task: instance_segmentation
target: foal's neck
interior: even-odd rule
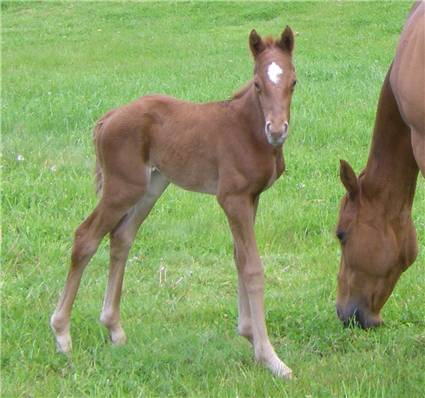
[[[379,102],[371,148],[366,168],[364,172],[363,183],[365,194],[371,201],[377,204],[379,209],[389,218],[398,218],[406,214],[410,215],[416,187],[418,168],[413,155],[410,138],[410,130],[401,117],[389,81],[389,72],[383,86]]]
[[[250,81],[234,95],[232,101],[236,110],[240,114],[240,118],[247,127],[248,131],[260,144],[264,144],[265,148],[272,149],[273,147],[267,142],[265,134],[264,134],[265,118],[253,85],[253,81]]]

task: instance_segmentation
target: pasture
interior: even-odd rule
[[[335,292],[340,250],[334,232],[340,198],[345,192],[338,178],[340,157],[349,161],[358,174],[366,163],[380,88],[393,54],[411,2],[182,3],[2,2],[2,209],[1,392],[4,397],[96,396],[281,397],[423,397],[425,382],[425,181],[419,176],[413,214],[419,240],[419,257],[399,282],[382,313],[386,325],[375,330],[343,329],[335,314]],[[279,34],[287,23],[296,32],[294,56],[298,82],[292,102],[290,135],[284,147],[287,171],[260,199],[256,232],[266,276],[266,317],[270,338],[279,356],[293,370],[295,379],[289,382],[274,378],[266,369],[253,363],[248,341],[237,335],[236,275],[230,230],[214,197],[192,193],[170,186],[141,228],[128,260],[121,310],[128,343],[121,347],[110,347],[106,331],[98,321],[107,277],[108,249],[105,241],[85,271],[72,316],[73,360],[57,354],[48,322],[68,271],[73,232],[95,205],[93,170],[92,126],[105,111],[148,93],[164,93],[197,102],[226,99],[252,77],[252,62],[248,47],[248,34],[254,26],[261,35]]]

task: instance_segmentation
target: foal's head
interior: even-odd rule
[[[265,121],[264,130],[268,141],[271,145],[276,146],[282,145],[288,135],[290,116],[290,107],[292,95],[295,87],[296,81],[295,69],[292,63],[292,53],[294,46],[294,37],[291,29],[287,26],[277,41],[270,38],[263,40],[254,29],[251,31],[249,39],[250,47],[255,60],[254,79],[254,85],[259,102],[262,109]]]
[[[358,178],[349,164],[341,160],[340,178],[347,191],[341,202],[339,217],[336,233],[341,245],[342,253],[338,278],[337,305],[337,315],[346,326],[351,323],[366,328],[377,326],[382,323],[380,312],[391,293],[402,272],[414,261],[417,253],[416,235],[414,226],[409,215],[401,223],[387,215],[383,207],[369,191],[362,178]]]

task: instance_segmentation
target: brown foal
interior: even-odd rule
[[[411,213],[419,168],[425,178],[425,1],[415,3],[402,33],[395,57],[384,82],[379,101],[371,149],[366,168],[357,178],[351,166],[346,161],[341,161],[340,178],[348,193],[342,199],[337,230],[337,236],[341,242],[342,254],[338,278],[337,313],[342,322],[347,325],[352,321],[364,328],[374,327],[382,323],[380,312],[391,293],[402,272],[406,270],[414,261],[417,255],[417,240]]]
[[[108,328],[112,344],[125,343],[126,337],[121,325],[119,309],[125,263],[132,243],[141,224],[170,182],[188,190],[216,195],[218,201],[227,216],[234,242],[234,254],[238,275],[238,332],[252,342],[256,359],[265,365],[277,376],[291,378],[291,371],[277,356],[269,340],[264,316],[264,274],[255,239],[254,224],[260,194],[274,183],[284,170],[282,146],[288,135],[291,99],[296,80],[292,57],[294,38],[290,28],[286,27],[279,40],[263,39],[253,30],[249,37],[249,44],[255,61],[254,78],[229,101],[201,104],[195,104],[160,95],[144,96],[132,103],[112,110],[99,120],[94,130],[94,138],[97,160],[97,180],[101,196],[99,203],[91,214],[76,230],[69,272],[63,293],[51,318],[51,325],[60,351],[67,353],[71,351],[70,314],[84,268],[96,251],[103,237],[110,233],[110,272],[100,321]]]

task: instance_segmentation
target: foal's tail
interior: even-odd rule
[[[93,143],[95,150],[96,155],[95,168],[94,175],[95,173],[95,189],[97,195],[101,195],[102,190],[103,186],[103,175],[101,167],[99,163],[98,142],[99,137],[102,131],[105,120],[112,112],[112,110],[98,120],[93,130]]]
[[[98,162],[96,158],[95,169],[95,186],[96,194],[100,196],[102,191],[103,185],[103,176],[102,171]]]
[[[103,174],[101,166],[99,161],[98,144],[99,137],[102,132],[104,128],[104,125],[108,118],[115,113],[115,109],[112,110],[103,115],[97,122],[93,130],[93,142],[95,150],[96,155],[95,172],[94,170],[95,178],[95,189],[97,195],[101,195],[103,187]]]
[[[93,142],[96,153],[95,172],[94,170],[95,178],[95,186],[96,194],[100,196],[103,186],[103,175],[99,162],[97,148],[97,140],[103,125],[103,119],[105,118],[101,118],[96,124],[93,130]]]

